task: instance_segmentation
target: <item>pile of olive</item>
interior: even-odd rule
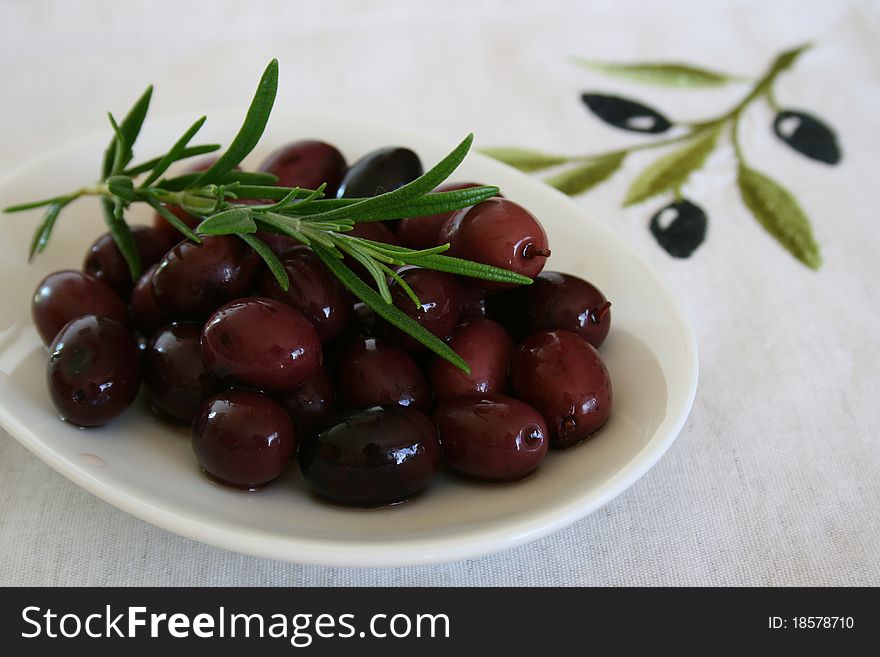
[[[449,242],[448,254],[509,269],[536,278],[531,286],[516,288],[409,266],[397,272],[421,300],[418,309],[395,281],[390,282],[394,304],[468,361],[470,375],[438,357],[358,303],[309,248],[281,235],[261,235],[279,255],[291,281],[285,292],[250,247],[234,236],[203,237],[201,244],[183,240],[158,214],[153,225],[133,228],[145,272],[135,282],[110,235],[102,235],[88,250],[82,271],[62,271],[48,275],[37,287],[32,308],[36,329],[49,350],[48,381],[51,398],[64,420],[85,427],[103,425],[131,406],[143,382],[153,412],[191,426],[192,446],[202,470],[217,481],[253,490],[284,474],[295,458],[306,482],[321,496],[344,504],[377,505],[403,500],[425,486],[441,462],[461,475],[487,481],[509,481],[523,478],[537,468],[551,446],[567,448],[593,435],[608,419],[612,398],[610,378],[597,350],[610,330],[610,304],[596,287],[572,275],[542,271],[550,253],[544,229],[529,211],[500,196],[454,213],[405,219],[395,224],[359,223],[354,234],[417,249]],[[349,167],[338,149],[319,141],[296,142],[275,152],[260,169],[278,175],[281,185],[313,188],[324,181],[329,195],[361,197],[397,188],[422,174],[420,159],[405,147],[376,150]],[[199,221],[174,207],[172,211],[193,226]],[[470,186],[470,182],[443,186],[452,189]]]

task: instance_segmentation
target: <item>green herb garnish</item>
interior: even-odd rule
[[[274,186],[277,179],[270,174],[242,172],[234,170],[259,142],[269,118],[278,86],[278,61],[273,59],[265,70],[241,128],[232,143],[206,172],[162,178],[172,163],[220,149],[216,144],[189,146],[206,119],[200,117],[162,156],[132,166],[133,148],[144,121],[152,95],[150,86],[120,123],[108,113],[114,137],[105,152],[99,181],[68,194],[6,208],[4,212],[17,212],[40,207],[47,208],[31,243],[30,257],[45,250],[60,212],[71,202],[83,196],[99,196],[107,227],[136,280],[142,266],[124,213],[134,203],[147,203],[188,239],[199,242],[199,235],[238,235],[262,257],[285,291],[289,286],[288,277],[277,257],[254,233],[261,230],[288,235],[313,249],[334,275],[378,315],[463,370],[470,371],[467,365],[455,352],[392,304],[387,278],[396,279],[417,306],[419,300],[391,268],[407,264],[488,280],[526,285],[532,282],[528,277],[496,267],[442,255],[449,245],[418,251],[346,235],[356,223],[438,214],[471,206],[498,194],[498,187],[484,186],[442,193],[430,193],[456,169],[470,149],[473,137],[469,136],[423,176],[391,192],[365,199],[325,199],[322,188],[310,190]],[[167,209],[172,204],[203,219],[194,233]],[[375,280],[375,290],[359,279],[342,260],[346,256],[362,264]],[[240,203],[248,198],[265,201],[259,205]]]

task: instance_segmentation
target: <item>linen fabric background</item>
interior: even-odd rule
[[[776,85],[779,103],[817,114],[836,130],[844,160],[836,168],[805,159],[771,135],[772,112],[758,103],[744,117],[741,139],[752,163],[794,192],[811,219],[826,262],[819,272],[808,271],[780,248],[745,210],[735,186],[735,159],[729,145],[720,148],[682,190],[710,215],[707,241],[687,260],[674,260],[658,246],[646,225],[661,201],[620,209],[627,186],[656,154],[633,155],[616,176],[576,201],[646,255],[683,301],[698,333],[701,381],[693,411],[677,442],[650,473],[604,509],[540,541],[492,556],[451,564],[390,569],[341,569],[298,565],[240,555],[187,540],[133,518],[72,485],[0,430],[0,585],[880,585],[880,404],[878,328],[880,223],[876,214],[880,139],[880,3],[835,1],[643,2],[622,1],[262,2],[103,1],[84,2],[0,1],[0,57],[5,85],[0,110],[0,164],[5,171],[83,134],[105,129],[105,110],[122,110],[150,80],[156,84],[152,115],[245,106],[259,72],[272,56],[282,61],[279,106],[357,116],[418,130],[453,143],[472,130],[480,146],[513,145],[571,154],[600,152],[647,139],[608,127],[589,114],[578,97],[587,89],[639,98],[682,121],[712,116],[735,102],[746,86],[691,91],[648,87],[587,71],[572,64],[571,55],[614,61],[680,61],[756,77],[780,51],[810,40],[815,44]]]

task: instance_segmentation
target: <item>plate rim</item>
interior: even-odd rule
[[[252,529],[246,535],[229,527],[208,523],[153,505],[107,483],[63,457],[32,435],[19,419],[0,406],[0,423],[16,440],[53,469],[80,487],[113,506],[151,524],[189,539],[238,553],[303,564],[342,567],[391,567],[452,562],[504,551],[539,539],[560,530],[589,515],[626,491],[659,461],[679,435],[692,409],[698,385],[699,359],[695,333],[682,304],[661,276],[640,252],[565,194],[518,170],[473,150],[467,156],[504,168],[522,185],[534,188],[564,204],[621,249],[653,279],[685,341],[687,392],[678,413],[664,417],[646,444],[619,470],[591,491],[557,506],[548,513],[506,522],[501,527],[458,533],[450,537],[375,539],[340,540],[317,537],[279,536]],[[343,122],[381,133],[390,131],[419,143],[445,149],[449,145],[434,136],[338,114],[301,111],[277,111],[272,117],[298,117],[323,122]],[[104,131],[94,131],[28,160],[0,178],[0,187],[48,162],[103,136]],[[177,112],[153,117],[151,123],[164,123],[189,118],[189,114]],[[237,110],[225,109],[211,114],[221,121],[239,116]],[[654,442],[659,433],[664,437]]]

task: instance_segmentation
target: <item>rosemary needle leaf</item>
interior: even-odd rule
[[[201,243],[201,239],[195,234],[190,227],[152,196],[145,196],[144,200],[160,215],[187,238],[196,243]]]
[[[277,182],[278,178],[272,174],[260,172],[231,171],[222,175],[216,180],[216,184],[231,184],[238,183],[242,185],[271,185]],[[195,182],[201,174],[197,173],[189,173],[170,178],[161,180],[156,186],[169,191],[179,191],[196,187]],[[276,189],[271,186],[266,189]],[[258,198],[268,198],[266,197],[254,197]]]
[[[150,104],[153,88],[151,84],[135,103],[120,125],[120,131],[124,137],[127,144],[127,149],[117,172],[121,171],[130,161],[132,157],[132,147],[140,132]],[[101,179],[106,179],[111,173],[114,164],[115,144],[115,139],[110,142],[105,154],[103,162]]]
[[[31,261],[35,253],[42,252],[45,248],[48,242],[58,216],[61,210],[70,200],[52,203],[47,209],[42,220],[35,231],[30,247],[28,260]]]
[[[179,154],[175,161],[178,161],[200,155],[211,153],[221,148],[220,144],[207,144],[184,148]],[[161,156],[152,159],[127,169],[122,174],[133,177],[154,169],[156,166],[165,156]]]
[[[114,201],[105,197],[101,199],[101,204],[107,226],[113,239],[127,263],[133,280],[137,281],[141,268],[140,256],[130,228],[123,218],[123,201],[117,197]]]
[[[209,235],[225,235],[241,233],[250,234],[257,232],[257,226],[253,217],[253,210],[248,207],[235,207],[212,215],[201,222],[197,228],[198,232]]]
[[[114,195],[128,202],[135,201],[135,195],[132,180],[128,177],[123,175],[119,175],[109,177],[106,182],[109,192]]]
[[[484,280],[522,285],[531,285],[533,280],[523,275],[507,270],[484,264],[448,256],[431,254],[426,256],[409,254],[398,256],[410,263],[431,269]]]
[[[10,206],[3,209],[3,213],[14,213],[28,210],[61,202],[68,197],[61,196]]]
[[[123,161],[125,157],[125,153],[127,148],[125,138],[112,113],[108,111],[108,117],[114,132],[115,137],[114,152],[111,165],[110,175],[118,174],[124,167]]]
[[[181,154],[185,149],[188,144],[200,129],[206,120],[206,116],[202,116],[184,133],[172,147],[157,163],[150,174],[140,186],[143,188],[148,186],[160,178],[165,171],[175,162],[180,159]]]
[[[258,238],[250,234],[241,234],[238,236],[254,249],[263,259],[278,282],[283,291],[289,290],[289,277],[283,265],[274,252],[263,242]]]
[[[196,186],[218,181],[219,177],[233,170],[255,147],[262,135],[269,118],[276,97],[278,81],[278,59],[273,59],[266,68],[241,128],[229,147],[210,168],[201,174],[192,185]]]
[[[342,262],[330,251],[318,245],[313,247],[314,251],[331,272],[354,294],[362,301],[372,308],[379,316],[409,335],[438,355],[469,374],[470,369],[467,363],[445,343],[424,328],[413,319],[405,314],[393,305],[385,303],[381,296],[359,278]]]

